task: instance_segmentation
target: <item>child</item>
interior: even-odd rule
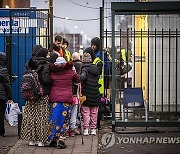
[[[90,134],[92,135],[96,135],[97,120],[99,104],[101,96],[99,90],[99,86],[98,81],[100,76],[100,72],[97,65],[93,64],[92,63],[93,60],[92,59],[93,55],[90,55],[88,51],[88,50],[92,50],[91,48],[87,48],[84,53],[83,56],[82,61],[84,64],[82,67],[82,72],[80,78],[81,78],[82,86],[82,95],[84,95],[86,96],[86,100],[83,102],[82,107],[83,123],[84,131],[84,135],[89,135],[89,128],[90,130]],[[93,52],[90,53],[94,54]]]
[[[70,133],[71,136],[78,135],[80,134],[78,130],[77,129],[76,124],[77,114],[78,108],[77,95],[76,97],[77,91],[77,87],[75,84],[73,87],[73,93],[74,97],[73,95],[74,101],[73,106],[71,114],[70,125],[71,130]],[[80,54],[78,52],[74,52],[72,55],[72,61],[75,67],[77,74],[81,75],[80,74],[82,65],[82,62],[80,60]]]

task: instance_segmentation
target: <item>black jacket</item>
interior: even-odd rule
[[[33,69],[33,70],[35,69],[36,70],[38,74],[39,80],[41,84],[42,85],[45,92],[45,95],[49,95],[51,88],[52,83],[51,81],[49,68],[49,64],[50,64],[48,60],[46,58],[40,57],[34,57],[30,59],[28,63],[28,67],[25,69],[28,69],[29,66],[29,69]],[[29,70],[25,70],[27,71]]]
[[[97,65],[91,63],[87,63],[82,66],[82,72],[80,78],[81,76],[82,86],[82,95],[85,95],[86,97],[86,101],[83,102],[83,105],[86,106],[92,107],[99,106],[101,96],[99,90],[100,84],[99,86],[98,82],[100,75],[100,73]]]
[[[0,99],[7,101],[7,100],[11,100],[12,98],[12,94],[10,82],[9,77],[8,71],[6,67],[5,68],[7,60],[6,58],[6,54],[4,53],[0,53]]]

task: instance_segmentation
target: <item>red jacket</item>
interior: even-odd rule
[[[73,66],[72,62],[68,62],[65,64],[60,64],[56,65],[54,64],[50,64],[50,68],[52,83],[53,81],[52,87],[49,98],[50,103],[51,102],[59,102],[68,103],[72,103],[73,94],[72,91],[72,86],[74,81],[74,83],[78,83],[80,82],[80,78],[78,74],[76,72]]]

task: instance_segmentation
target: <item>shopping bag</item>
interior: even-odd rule
[[[20,113],[20,109],[19,108],[18,103],[7,103],[5,114],[5,120],[12,126],[17,126],[18,124],[18,114]]]

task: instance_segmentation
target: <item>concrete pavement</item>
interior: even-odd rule
[[[66,141],[67,149],[59,149],[52,147],[45,147],[29,146],[28,143],[30,142],[18,140],[14,146],[11,149],[8,153],[9,154],[60,154],[58,153],[65,154],[96,154],[98,149],[98,135],[96,136],[84,136],[84,144],[82,144],[82,140],[80,135],[73,137],[71,137],[67,138]]]

